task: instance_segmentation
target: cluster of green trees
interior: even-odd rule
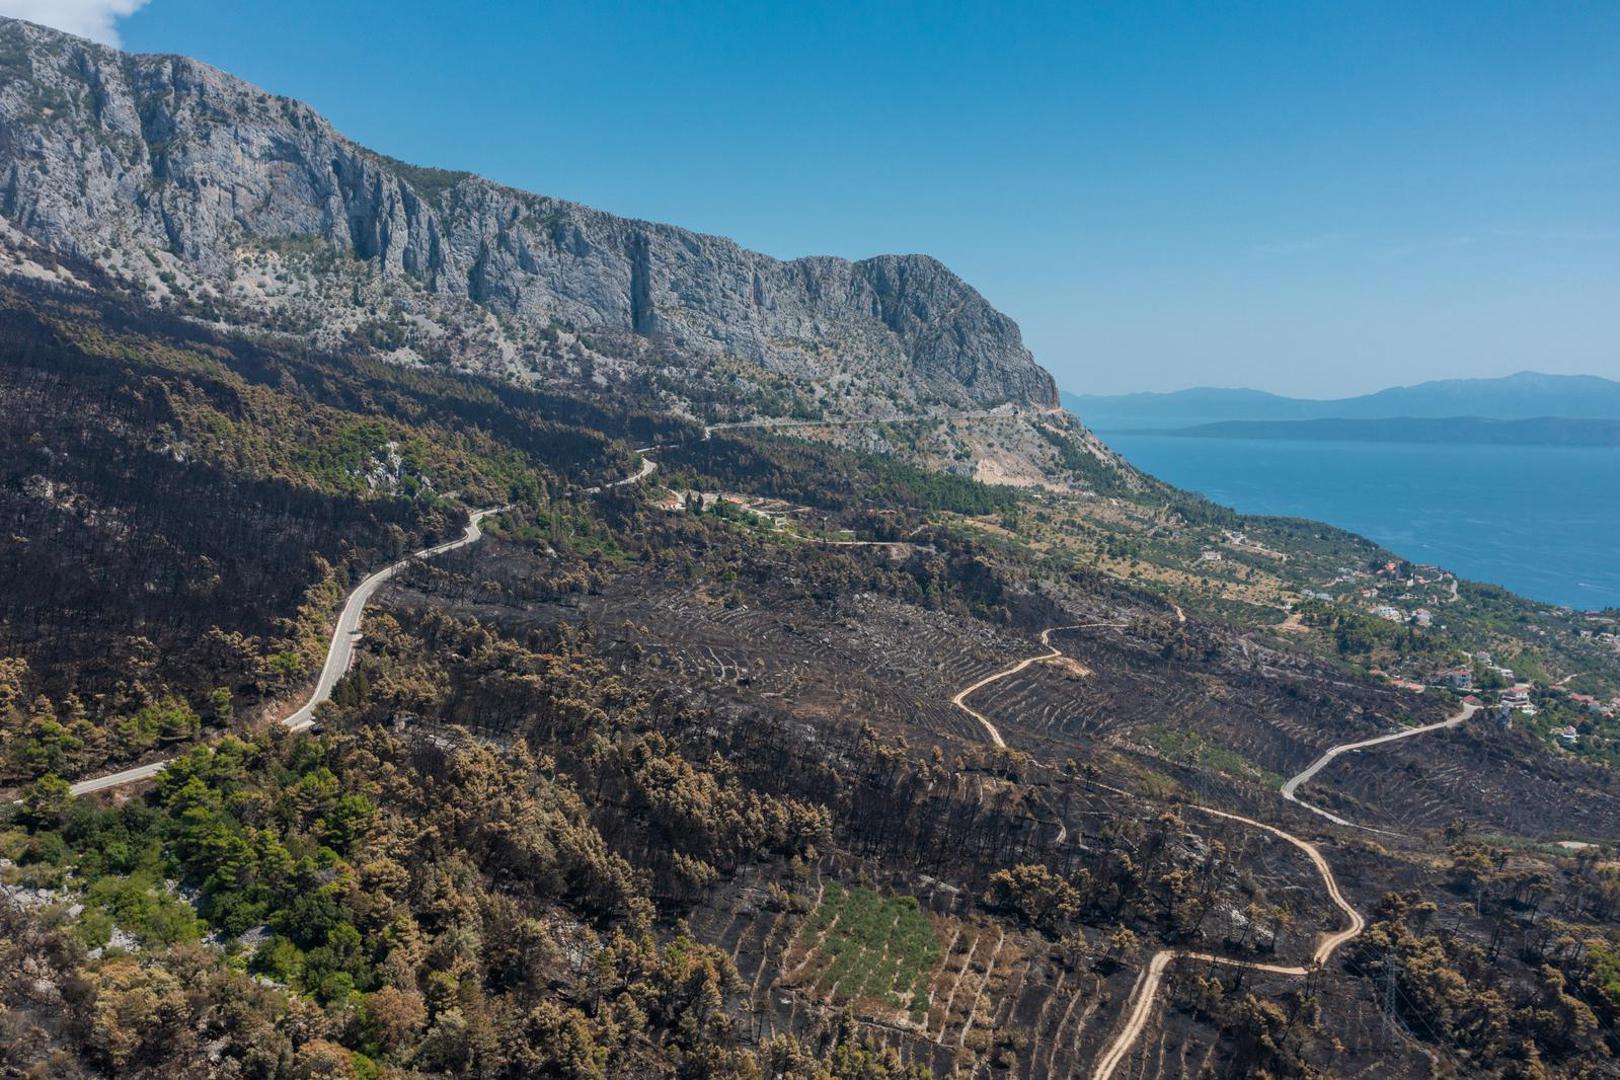
[[[152,794],[114,809],[76,801],[31,799],[26,841],[12,836],[11,851],[36,881],[68,889],[86,906],[61,949],[105,947],[114,927],[143,946],[137,957],[78,961],[81,1025],[63,1033],[88,1065],[129,1074],[171,1059],[188,1043],[183,1017],[198,1007],[182,973],[202,962],[189,946],[205,931],[237,943],[222,966],[208,963],[216,990],[235,995],[243,985],[227,973],[234,963],[275,989],[208,1003],[239,1067],[247,1067],[266,1032],[292,1064],[323,1054],[340,1075],[364,1075],[381,1064],[468,1075],[607,1077],[641,1070],[647,1061],[683,1061],[692,1075],[759,1077],[761,1061],[742,1047],[726,1002],[738,979],[727,955],[682,933],[653,934],[657,909],[647,887],[666,870],[636,866],[609,846],[570,776],[521,747],[504,755],[470,742],[450,748],[415,744],[364,727],[350,736],[228,738],[193,750],[164,772]],[[670,755],[631,752],[636,765],[602,765],[603,776],[627,768],[662,800],[641,809],[662,827],[698,830],[685,846],[694,851],[771,844],[774,837],[744,830],[715,837],[709,816],[755,815],[767,823],[793,813],[726,795],[726,784]],[[764,1056],[799,1062],[807,1052],[781,1043]],[[783,823],[774,838],[783,841],[795,828]]]
[[[954,474],[926,470],[892,457],[857,452],[806,440],[754,434],[741,430],[716,432],[710,439],[694,441],[663,452],[667,465],[701,478],[711,487],[746,491],[834,511],[876,506],[895,511],[945,511],[973,515],[1000,513],[1017,507],[1024,496],[1015,488],[982,484]]]
[[[1070,430],[1037,423],[1034,430],[1054,449],[1060,466],[1070,474],[1072,478],[1094,491],[1116,494],[1126,490],[1126,482],[1119,470],[1081,447]]]
[[[1498,933],[1486,944],[1436,924],[1437,905],[1412,892],[1386,894],[1374,911],[1367,932],[1351,946],[1347,959],[1352,971],[1395,988],[1395,1005],[1401,1022],[1478,1070],[1508,1068],[1521,1076],[1549,1076],[1619,1051],[1620,997],[1615,979],[1616,936],[1588,932],[1556,918],[1537,918],[1535,909],[1548,894],[1547,884],[1519,881],[1503,894],[1522,918],[1498,923]],[[1478,863],[1478,850],[1466,848],[1458,854],[1456,873],[1473,887],[1493,876]],[[1513,921],[1524,931],[1518,934],[1506,932]]]
[[[217,731],[231,726],[239,704],[254,704],[298,687],[321,666],[328,645],[328,624],[347,593],[349,574],[315,556],[308,563],[314,580],[291,618],[277,620],[271,633],[254,637],[213,626],[189,643],[179,655],[163,656],[155,643],[141,636],[126,640],[124,678],[96,694],[94,676],[42,656],[34,666],[21,656],[0,661],[0,782],[24,783],[45,775],[76,777],[113,763],[135,760],[149,752],[192,742],[207,727]],[[88,707],[80,692],[91,695]],[[46,691],[58,689],[55,701]]]
[[[1392,656],[1413,656],[1434,659],[1454,655],[1457,649],[1453,641],[1440,631],[1398,624],[1383,618],[1342,605],[1318,600],[1308,600],[1299,604],[1298,611],[1306,625],[1321,629],[1329,635],[1340,657],[1364,664],[1371,664]]]

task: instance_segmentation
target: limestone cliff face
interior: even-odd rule
[[[46,246],[136,277],[156,267],[227,295],[245,245],[318,242],[346,257],[342,263],[452,301],[469,301],[492,312],[564,327],[617,329],[657,339],[687,352],[728,354],[793,380],[867,371],[920,388],[927,399],[964,405],[1056,404],[1055,385],[1022,344],[1016,325],[938,261],[921,255],[885,256],[854,262],[822,256],[781,262],[717,237],[630,219],[499,185],[472,175],[411,167],[356,145],[305,104],[269,94],[194,60],[168,56],[129,55],[20,21],[0,19],[0,212],[16,229]]]

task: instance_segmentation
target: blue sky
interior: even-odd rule
[[[152,0],[115,24],[126,48],[193,54],[272,90],[308,100],[356,140],[417,163],[466,168],[518,186],[724,235],[777,256],[923,251],[942,258],[1021,324],[1030,347],[1068,390],[1110,392],[1215,383],[1325,396],[1432,378],[1539,370],[1620,375],[1620,3],[1449,3],[769,4],[621,3]],[[90,10],[137,7],[133,0],[0,0]]]

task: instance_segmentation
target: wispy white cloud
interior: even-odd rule
[[[16,17],[114,46],[120,45],[116,20],[132,14],[147,4],[148,0],[0,0],[0,15]]]

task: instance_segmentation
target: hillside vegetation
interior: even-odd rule
[[[1310,521],[1246,518],[1142,476],[1061,411],[1011,321],[926,256],[776,261],[726,242],[400,162],[352,144],[310,109],[183,58],[132,57],[8,19],[0,23],[0,707],[0,1075],[66,1077],[858,1080],[1381,1076],[1598,1077],[1620,1052],[1619,617],[1540,606]]]

